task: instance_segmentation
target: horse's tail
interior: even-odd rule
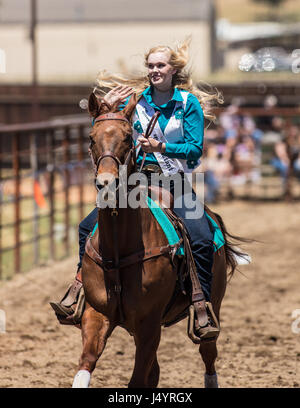
[[[237,258],[241,258],[248,259],[249,255],[241,250],[238,246],[242,243],[251,243],[255,241],[252,239],[246,238],[234,235],[228,232],[223,220],[221,216],[211,210],[208,210],[215,216],[217,223],[218,223],[224,237],[225,241],[224,247],[226,260],[226,265],[228,269],[228,276],[230,280],[237,268],[238,264]]]

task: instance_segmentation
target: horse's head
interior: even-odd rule
[[[114,180],[118,180],[119,174],[119,165],[127,165],[128,174],[134,171],[136,165],[135,160],[134,147],[132,135],[131,117],[137,103],[136,93],[132,95],[126,107],[122,111],[118,111],[118,106],[110,106],[104,102],[99,102],[93,92],[89,98],[89,112],[94,120],[94,125],[90,134],[90,148],[93,161],[95,165],[95,176],[97,186],[101,188]]]

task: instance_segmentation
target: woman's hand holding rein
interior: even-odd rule
[[[146,153],[151,153],[155,152],[164,153],[165,151],[165,144],[150,137],[148,139],[143,136],[140,136],[137,141],[141,144],[141,146],[142,150]]]

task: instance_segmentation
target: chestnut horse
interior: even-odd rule
[[[83,349],[79,364],[79,370],[74,379],[73,387],[88,387],[92,373],[109,337],[117,325],[125,328],[134,338],[136,348],[134,369],[128,387],[157,387],[159,380],[159,366],[157,358],[157,351],[160,341],[162,325],[175,319],[178,314],[189,308],[190,298],[181,291],[171,308],[165,313],[173,294],[176,284],[178,264],[177,257],[172,260],[168,253],[133,262],[125,262],[134,258],[134,254],[144,254],[148,249],[167,246],[168,242],[164,233],[149,208],[130,208],[109,208],[99,209],[98,218],[98,228],[91,239],[92,246],[100,251],[104,263],[96,262],[86,253],[83,258],[82,269],[83,286],[86,299],[86,305],[81,324],[83,345]],[[117,113],[117,109],[110,109],[104,104],[99,103],[93,93],[89,99],[89,111],[94,120],[94,125],[90,133],[92,158],[95,164],[97,184],[103,186],[108,185],[110,176],[117,179],[120,164],[127,164],[128,176],[136,171],[136,159],[132,135],[131,118],[137,102],[136,95],[132,96],[125,109]],[[210,216],[218,223],[223,232],[226,242],[215,254],[214,258],[211,297],[213,309],[218,320],[222,300],[225,293],[228,266],[233,273],[236,266],[234,256],[235,250],[229,242],[227,232],[219,215],[209,212]],[[217,355],[216,338],[212,341],[200,343],[199,350],[206,367],[205,380],[205,387],[218,387],[215,363]]]

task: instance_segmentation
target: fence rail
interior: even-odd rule
[[[72,254],[72,246],[76,246],[77,238],[75,232],[78,224],[94,201],[94,191],[90,178],[90,161],[87,154],[88,148],[88,135],[90,127],[90,120],[86,117],[75,119],[61,119],[44,122],[2,126],[0,130],[0,278],[8,278],[13,275],[49,259],[61,259]]]

